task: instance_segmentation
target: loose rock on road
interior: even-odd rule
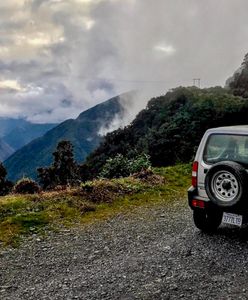
[[[33,238],[24,243],[17,249],[5,249],[0,254],[0,300],[41,299],[120,299],[124,300],[141,299],[248,299],[248,227],[240,228],[221,227],[216,234],[211,235],[203,234],[194,227],[190,210],[187,206],[186,200],[179,200],[163,207],[138,208],[135,212],[125,215],[118,215],[110,220],[91,225],[86,228],[66,230],[58,234],[52,233],[46,238]]]

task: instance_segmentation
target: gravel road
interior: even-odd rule
[[[193,227],[191,216],[191,212],[187,207],[186,200],[180,200],[164,207],[140,208],[127,215],[119,215],[110,220],[76,230],[66,231],[40,239],[36,237],[29,240],[17,249],[6,249],[0,253],[0,299],[16,300],[23,299],[119,299],[123,300],[142,299],[248,299],[248,231],[247,227],[241,229],[235,228],[220,228],[218,232],[213,235],[204,234]]]

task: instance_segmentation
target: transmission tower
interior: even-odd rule
[[[199,78],[193,78],[193,86],[195,86],[199,88],[201,87],[201,79]]]

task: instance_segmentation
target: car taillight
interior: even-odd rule
[[[192,202],[192,206],[198,208],[205,208],[205,204],[204,201],[200,200],[193,199]]]
[[[196,160],[193,164],[192,171],[192,185],[193,187],[197,187],[197,183],[198,167],[198,163]]]

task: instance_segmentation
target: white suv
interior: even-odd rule
[[[221,222],[234,225],[241,226],[245,222],[248,215],[248,175],[247,171],[248,167],[248,126],[233,126],[231,127],[225,127],[215,128],[207,130],[202,139],[200,144],[193,164],[192,175],[192,185],[188,191],[188,196],[189,204],[193,211],[193,217],[196,227],[204,231],[213,231],[218,228]]]

